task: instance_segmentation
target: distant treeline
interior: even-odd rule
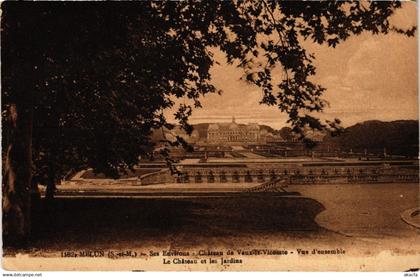
[[[329,143],[345,151],[351,150],[354,152],[364,153],[365,149],[369,152],[383,153],[385,148],[387,153],[388,154],[418,157],[419,143],[419,122],[416,120],[402,120],[387,122],[373,120],[361,123],[345,128],[344,132],[339,136],[335,137],[325,136],[324,142]]]

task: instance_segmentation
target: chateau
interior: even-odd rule
[[[235,117],[232,117],[232,123],[214,123],[209,125],[207,132],[207,142],[210,143],[254,143],[260,141],[260,129],[259,125],[255,123],[246,124],[237,124],[235,121]]]

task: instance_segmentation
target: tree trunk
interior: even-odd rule
[[[51,200],[54,198],[54,194],[56,189],[56,179],[55,172],[56,174],[55,162],[52,158],[51,156],[49,157],[48,168],[46,188],[46,196],[45,196],[47,200]],[[55,153],[55,149],[51,149],[53,153]]]
[[[34,182],[34,178],[32,178],[31,199],[31,217],[30,221],[31,225],[31,232],[30,234],[31,238],[35,237],[40,234],[41,228],[43,227],[36,223],[39,223],[42,215],[41,198],[40,192],[38,187],[38,183]]]
[[[54,194],[56,189],[56,185],[54,181],[53,180],[49,180],[49,182],[47,184],[46,190],[46,194],[45,196],[47,200],[52,200],[54,198]]]
[[[31,181],[32,143],[32,110],[27,105],[11,104],[9,107],[9,132],[6,158],[4,166],[3,187],[3,241],[5,245],[20,246],[25,246],[29,237],[30,231],[31,199]]]

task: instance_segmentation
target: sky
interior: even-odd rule
[[[313,80],[327,89],[323,97],[330,104],[319,117],[325,119],[339,118],[345,127],[368,120],[377,120],[388,121],[404,119],[418,119],[418,59],[417,55],[418,35],[410,38],[393,33],[386,35],[373,35],[366,32],[358,36],[353,36],[335,48],[331,48],[307,42],[304,45],[307,50],[314,53],[316,58],[314,63],[317,68],[317,73]],[[220,64],[212,67],[211,71],[213,84],[223,91],[222,95],[213,94],[200,98],[203,108],[195,109],[190,119],[191,124],[207,122],[229,122],[234,115],[237,123],[257,122],[278,129],[286,125],[287,115],[280,112],[277,108],[259,104],[262,94],[257,88],[240,80],[242,70],[227,64],[223,53],[215,50],[215,58]],[[398,10],[391,19],[392,24],[399,27],[410,27],[417,24],[417,13],[416,4],[412,2],[405,2],[402,9]],[[172,118],[173,109],[165,112],[168,118]],[[181,99],[179,103],[187,100]]]

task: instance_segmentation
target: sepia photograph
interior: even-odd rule
[[[400,272],[415,277],[420,267],[419,125],[417,3],[412,1],[318,1],[237,0],[233,1],[33,2],[1,2],[2,269],[7,272],[88,271],[149,271]]]

